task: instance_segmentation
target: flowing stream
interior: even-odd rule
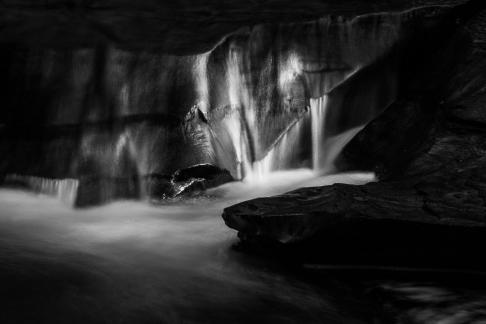
[[[265,182],[237,182],[213,189],[207,197],[155,206],[143,202],[119,201],[106,206],[87,209],[73,209],[55,198],[21,191],[2,189],[0,193],[0,275],[8,285],[1,290],[7,307],[3,316],[27,321],[79,323],[83,322],[194,323],[247,323],[252,322],[279,323],[354,323],[353,316],[340,310],[343,305],[335,298],[344,292],[334,287],[326,291],[276,267],[272,263],[234,251],[231,247],[237,242],[236,233],[225,226],[220,215],[225,207],[245,199],[284,192],[296,187],[329,184],[334,182],[363,183],[373,180],[373,174],[343,174],[316,178],[312,170],[273,173]]]
[[[223,208],[242,200],[284,192],[296,187],[323,185],[339,182],[357,184],[373,181],[373,174],[348,173],[317,177],[311,169],[293,171],[271,173],[265,181],[235,182],[211,190],[206,197],[171,202],[157,206],[135,201],[119,201],[105,206],[87,209],[73,209],[55,197],[8,189],[0,189],[0,276],[3,285],[0,293],[3,309],[0,319],[5,323],[287,323],[450,323],[454,324],[479,323],[485,319],[483,294],[477,290],[451,289],[443,284],[415,282],[415,275],[407,276],[405,281],[382,279],[360,284],[368,291],[385,291],[384,307],[395,312],[396,318],[377,313],[377,307],[350,286],[359,272],[352,272],[348,279],[336,280],[331,273],[318,273],[318,280],[310,278],[308,272],[292,270],[269,259],[238,252],[234,247],[238,240],[234,231],[225,226],[220,216]]]

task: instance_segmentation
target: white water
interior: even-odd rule
[[[267,178],[272,177],[272,173],[279,171],[291,169],[290,165],[292,160],[295,160],[295,152],[302,143],[306,143],[307,139],[303,137],[307,119],[310,118],[311,134],[312,170],[317,174],[329,174],[336,171],[335,161],[345,146],[364,126],[355,127],[328,138],[325,137],[326,121],[326,113],[328,106],[328,97],[326,95],[320,98],[310,100],[310,114],[308,113],[292,124],[286,129],[267,153],[263,159],[251,163],[247,161],[248,168],[246,172],[245,182],[265,182]]]
[[[372,18],[373,28],[365,16],[351,21],[324,18],[316,23],[315,28],[320,31],[304,40],[299,39],[294,46],[268,47],[265,26],[258,26],[250,30],[250,37],[244,41],[238,38],[233,41],[229,39],[228,52],[225,57],[225,73],[222,84],[216,90],[208,91],[214,84],[208,85],[207,55],[196,68],[199,99],[205,102],[202,106],[210,112],[223,108],[227,111],[221,123],[222,130],[209,132],[213,142],[219,147],[214,149],[217,163],[232,172],[235,177],[247,181],[260,181],[275,171],[292,169],[305,166],[325,174],[334,170],[334,161],[344,145],[348,142],[353,131],[344,129],[333,138],[325,138],[328,103],[328,94],[351,76],[381,57],[399,40],[399,32],[402,27],[400,15],[383,14],[380,20]],[[304,158],[301,165],[295,164],[295,156],[302,153],[301,146],[307,146],[309,156]],[[299,118],[297,111],[305,116],[297,124],[282,130],[286,126],[281,124]],[[332,107],[333,111],[350,109],[350,107]],[[375,116],[365,116],[364,124]],[[255,50],[261,46],[265,55]],[[283,34],[288,26],[281,26]],[[303,112],[308,103],[309,112]],[[271,118],[275,125],[266,120]],[[217,137],[227,137],[223,141]],[[304,139],[303,133],[310,137]]]
[[[231,246],[237,242],[236,233],[225,226],[220,216],[224,208],[240,201],[259,196],[277,194],[300,186],[329,184],[334,182],[361,183],[372,180],[372,174],[347,174],[316,178],[311,169],[272,174],[266,183],[233,183],[211,190],[212,197],[174,203],[156,207],[140,202],[122,201],[91,209],[73,210],[55,198],[14,190],[0,190],[0,276],[7,279],[0,293],[6,300],[4,311],[7,318],[28,318],[27,322],[62,323],[126,323],[323,323],[357,323],[349,313],[343,314],[339,309],[339,297],[343,293],[332,284],[327,288],[318,287],[272,266],[272,262],[259,260],[231,250]]]
[[[272,172],[297,168],[292,163],[299,152],[299,146],[309,142],[311,147],[310,167],[318,173],[323,174],[334,172],[335,168],[334,162],[343,148],[362,127],[347,130],[330,138],[326,138],[326,117],[328,108],[328,94],[318,98],[311,98],[309,110],[283,130],[262,158],[254,161],[254,152],[255,146],[260,146],[261,132],[265,134],[265,130],[258,129],[257,121],[257,109],[268,109],[257,106],[249,88],[249,81],[245,79],[244,73],[240,70],[243,63],[240,52],[235,50],[231,52],[227,62],[227,73],[228,95],[230,102],[229,110],[222,122],[223,127],[228,135],[235,155],[236,171],[236,179],[242,179],[246,182],[261,182],[270,176]],[[279,87],[283,90],[303,74],[303,62],[297,53],[290,53],[287,58],[279,66]],[[360,70],[360,64],[351,71],[343,74],[339,82],[328,76],[324,76],[323,91],[327,93],[339,84]],[[305,128],[310,126],[311,138],[304,138]],[[345,109],[345,107],[333,107],[333,109]]]
[[[6,176],[5,181],[11,183],[19,183],[33,191],[42,194],[56,197],[68,205],[72,206],[75,202],[79,185],[79,181],[76,179],[53,179],[31,176],[25,176],[13,174]]]
[[[242,52],[234,50],[228,58],[227,65],[227,80],[230,103],[230,108],[238,112],[226,115],[228,116],[223,122],[231,140],[236,157],[237,172],[235,176],[239,179],[243,179],[247,182],[262,181],[272,172],[285,169],[292,155],[293,147],[299,139],[303,129],[303,125],[290,125],[277,139],[274,144],[262,159],[256,161],[251,153],[252,149],[250,145],[260,145],[260,132],[265,133],[266,130],[257,129],[257,110],[266,111],[272,102],[268,102],[262,108],[257,106],[249,88],[249,81],[245,79],[245,74],[240,70],[243,65]],[[279,66],[279,78],[278,83],[280,88],[284,88],[294,81],[302,72],[302,63],[297,53],[290,53],[287,58]],[[268,60],[260,78],[266,78],[272,62]]]
[[[314,99],[310,99],[310,106],[312,126],[312,166],[314,170],[319,170],[325,168],[324,162],[325,152],[323,152],[324,148],[324,136],[326,116],[327,100],[327,96],[323,96],[322,98]]]

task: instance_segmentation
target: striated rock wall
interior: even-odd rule
[[[311,98],[318,98],[333,90],[337,112],[335,120],[347,115],[356,117],[349,122],[335,122],[334,134],[368,121],[394,98],[398,80],[395,62],[400,61],[399,49],[413,44],[413,36],[437,24],[450,8],[435,7],[400,13],[384,13],[353,18],[327,17],[303,23],[265,24],[243,29],[229,36],[210,52],[193,55],[176,55],[164,51],[138,50],[107,41],[93,46],[36,46],[21,41],[0,45],[0,93],[3,99],[0,117],[0,152],[5,158],[0,161],[0,173],[55,178],[91,178],[90,183],[112,183],[143,196],[140,182],[149,175],[168,176],[177,169],[200,163],[212,163],[229,170],[235,177],[239,177],[238,164],[245,160],[250,163],[260,159],[288,127],[306,111]],[[369,81],[350,82],[351,86],[339,87],[340,83],[358,70],[369,76]],[[371,109],[363,110],[359,100],[368,100],[370,92],[374,98],[381,95],[389,98],[376,104],[369,102]],[[100,192],[114,190],[115,185],[101,185]],[[384,69],[383,80],[373,81]],[[393,59],[381,60],[393,51]],[[52,5],[53,12],[65,7]],[[354,101],[338,99],[354,97]],[[27,6],[15,10],[30,10]],[[301,161],[310,158],[298,156]]]
[[[262,160],[296,121],[308,114],[309,101],[329,94],[330,107],[323,135],[330,137],[368,122],[395,99],[407,69],[401,68],[409,58],[407,48],[419,49],[458,1],[437,2],[427,1],[406,3],[398,1],[363,5],[358,2],[327,2],[306,1],[296,6],[312,15],[298,16],[295,3],[255,3],[252,8],[236,3],[203,2],[189,7],[182,3],[144,2],[140,3],[83,1],[46,1],[42,4],[29,1],[4,1],[0,19],[4,24],[0,33],[0,94],[3,99],[0,117],[0,153],[7,158],[0,160],[0,175],[14,174],[56,179],[88,179],[89,189],[107,197],[117,196],[116,191],[121,190],[137,197],[159,190],[143,189],[146,177],[167,177],[178,169],[201,163],[210,163],[230,171],[234,177],[240,179],[248,175],[256,162]],[[299,139],[291,141],[300,148],[289,159],[287,149],[274,154],[286,156],[276,163],[281,167],[311,167],[310,126],[306,118]],[[218,32],[214,33],[197,28],[199,23]],[[157,27],[148,15],[158,16]],[[212,13],[208,19],[198,22],[198,18]],[[233,26],[246,26],[233,33]],[[138,15],[137,23],[130,19]],[[208,40],[219,33],[218,39]],[[323,12],[324,18],[315,18]]]

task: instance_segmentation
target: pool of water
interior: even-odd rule
[[[343,174],[316,178],[309,169],[276,174],[266,181],[258,183],[233,183],[211,190],[206,197],[154,205],[145,202],[121,201],[100,207],[85,209],[72,209],[54,198],[16,190],[0,189],[0,271],[2,307],[0,322],[8,323],[197,323],[367,323],[368,301],[349,293],[350,289],[347,284],[329,278],[317,284],[305,277],[269,261],[235,251],[232,247],[237,241],[236,233],[225,226],[220,216],[224,207],[249,198],[277,194],[297,187],[327,184],[336,182],[363,183],[374,180],[371,174]]]

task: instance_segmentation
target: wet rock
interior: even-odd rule
[[[228,171],[212,165],[210,164],[199,164],[188,168],[177,170],[172,177],[172,182],[174,186],[174,196],[189,195],[199,193],[209,188],[216,187],[228,182],[234,181],[234,179]]]
[[[205,179],[201,178],[191,178],[187,180],[180,182],[174,184],[172,196],[174,197],[191,196],[196,196],[204,192],[209,187],[206,187],[206,183]]]
[[[144,188],[145,196],[152,200],[189,196],[195,196],[201,194],[207,189],[221,185],[234,180],[230,173],[226,170],[210,164],[200,164],[175,171],[172,175],[152,174],[141,177],[141,187]]]
[[[254,253],[280,258],[288,262],[311,264],[375,265],[393,267],[485,269],[480,261],[483,247],[486,243],[486,185],[485,170],[472,168],[459,173],[432,177],[422,177],[403,180],[370,183],[362,186],[337,184],[331,186],[301,189],[275,197],[255,199],[224,209],[223,218],[227,226],[237,230],[241,249]]]
[[[336,184],[331,186],[301,189],[275,197],[255,199],[224,209],[223,218],[228,226],[237,229],[240,233],[240,237],[265,237],[283,243],[297,242],[312,238],[326,227],[340,227],[355,222],[370,223],[386,221],[391,224],[416,222],[435,225],[486,226],[486,206],[482,197],[486,192],[477,192],[467,198],[472,202],[466,205],[460,195],[468,189],[460,183],[449,183],[448,187],[430,183],[412,181],[408,183],[399,182],[373,183],[362,186]],[[456,199],[443,199],[452,195],[458,195]],[[474,171],[468,175],[474,177]],[[466,172],[462,176],[467,177]]]

